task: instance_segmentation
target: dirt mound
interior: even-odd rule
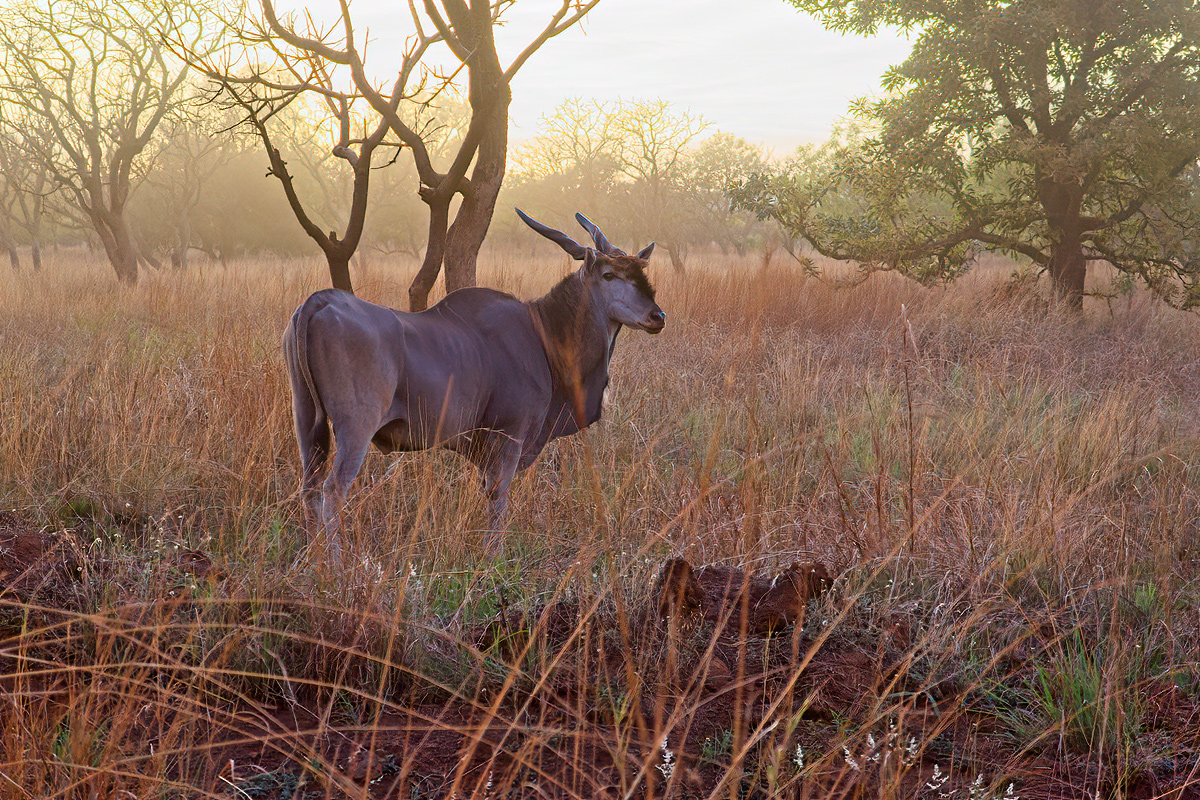
[[[55,607],[63,607],[73,587],[83,576],[86,565],[74,538],[67,533],[43,531],[32,527],[10,512],[0,513],[0,599],[28,603],[35,603]]]
[[[12,512],[0,512],[0,603],[26,611],[31,607],[61,611],[81,611],[80,592],[85,583],[96,583],[129,566],[94,556],[85,549],[71,532],[46,530],[36,527]],[[159,600],[178,599],[191,593],[189,588],[201,583],[212,585],[225,579],[225,573],[206,553],[174,545],[154,567]],[[130,598],[132,608],[144,606]]]
[[[826,592],[833,582],[827,568],[818,562],[798,562],[776,576],[754,576],[734,567],[706,566],[695,570],[686,559],[674,558],[665,562],[656,580],[653,592],[658,618],[672,617],[684,624],[701,621],[713,624],[717,633],[724,636],[760,637],[779,632],[795,624],[802,614],[806,603]],[[573,601],[556,601],[525,609],[505,609],[471,638],[484,650],[496,650],[507,657],[517,655],[528,646],[531,636],[554,648],[563,645],[584,623],[578,602]],[[659,628],[655,613],[638,615],[642,623]]]
[[[720,626],[725,631],[759,636],[777,632],[793,625],[801,616],[806,603],[828,590],[833,582],[825,565],[813,562],[796,562],[777,576],[755,576],[734,567],[706,566],[696,570],[684,559],[676,558],[666,561],[656,582],[655,590],[660,612],[664,617],[702,615],[705,620]]]

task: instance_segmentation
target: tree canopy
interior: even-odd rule
[[[668,254],[675,268],[682,270],[690,247],[713,245],[740,251],[767,246],[778,226],[762,223],[746,212],[731,213],[728,195],[729,186],[763,169],[765,157],[761,149],[730,133],[716,132],[704,138],[711,123],[663,100],[602,102],[573,98],[542,119],[542,134],[525,143],[515,154],[515,180],[509,186],[509,201],[550,219],[582,211],[602,221],[610,236],[626,242],[655,240]],[[512,219],[508,226],[524,235],[525,226]]]
[[[867,269],[898,269],[923,280],[952,278],[964,269],[968,252],[979,244],[1024,257],[1049,273],[1058,295],[1077,308],[1082,302],[1088,261],[1102,260],[1139,277],[1168,301],[1185,308],[1200,304],[1200,260],[1191,230],[1200,222],[1195,167],[1200,148],[1200,10],[1192,0],[1157,0],[1153,3],[1094,0],[788,0],[834,30],[869,35],[885,24],[913,32],[914,46],[908,59],[884,75],[884,97],[854,105],[864,133],[828,148],[742,182],[734,197],[741,205],[780,222],[826,256],[858,261]]]

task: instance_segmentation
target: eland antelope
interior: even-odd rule
[[[301,493],[306,519],[318,518],[329,534],[336,534],[344,501],[371,444],[386,452],[445,447],[463,455],[481,470],[493,529],[503,524],[510,483],[516,472],[532,464],[549,440],[575,433],[600,418],[610,362],[619,330],[625,325],[657,335],[666,321],[645,271],[654,243],[632,256],[616,248],[593,223],[581,214],[575,216],[591,236],[595,247],[585,247],[561,232],[535,221],[518,209],[517,213],[531,227],[583,263],[540,298],[526,303],[511,295],[483,287],[456,290],[428,310],[412,313],[375,305],[341,290],[329,289],[314,293],[295,310],[282,340],[293,400],[293,414],[302,465]],[[333,440],[337,443],[331,470],[319,488]]]

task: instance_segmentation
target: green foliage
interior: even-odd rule
[[[742,182],[733,195],[738,205],[779,222],[827,256],[860,261],[866,269],[898,269],[922,281],[955,278],[969,267],[972,249],[981,245],[1024,258],[1050,272],[1061,295],[1079,300],[1088,260],[1106,259],[1180,307],[1200,302],[1200,255],[1189,232],[1200,220],[1194,196],[1196,159],[1200,151],[1200,107],[1193,101],[1200,86],[1200,9],[1188,0],[1147,4],[1097,3],[1092,0],[1034,0],[1027,2],[944,3],[933,0],[791,0],[835,30],[869,35],[885,24],[916,33],[910,58],[884,75],[884,97],[854,104],[867,131],[815,150],[802,150],[791,162]]]
[[[714,764],[721,764],[731,755],[733,744],[733,730],[725,729],[719,735],[712,737],[707,737],[702,744],[700,758],[702,762]]]
[[[1057,731],[1066,747],[1077,753],[1112,753],[1130,744],[1140,731],[1145,708],[1139,699],[1136,683],[1141,676],[1141,661],[1124,653],[1105,652],[1115,650],[1111,642],[1099,649],[1089,644],[1076,630],[1062,640],[1048,665],[1038,667],[1032,686],[1034,718],[1029,735],[1037,737],[1047,731]]]

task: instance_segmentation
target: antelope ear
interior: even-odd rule
[[[655,248],[656,243],[652,242],[637,254],[637,258],[644,260],[648,260],[653,252]]]
[[[585,251],[583,255],[583,266],[581,267],[581,271],[586,272],[592,271],[595,267],[598,255],[596,250],[592,248],[585,248]]]

